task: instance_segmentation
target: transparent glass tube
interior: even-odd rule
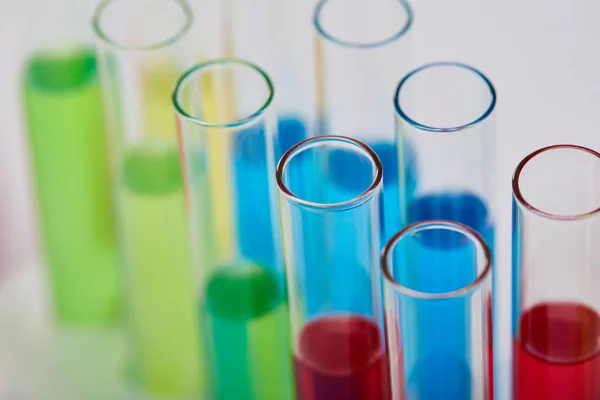
[[[120,243],[125,269],[130,347],[131,384],[140,390],[154,394],[177,396],[196,396],[202,389],[200,338],[196,304],[192,258],[184,191],[184,182],[177,141],[176,120],[172,111],[171,92],[179,74],[201,57],[193,30],[193,18],[186,2],[174,0],[106,0],[99,5],[93,19],[111,147],[111,155],[118,216]]]
[[[277,126],[273,106],[274,89],[269,77],[256,65],[243,60],[228,58],[213,60],[196,66],[185,73],[178,81],[173,98],[178,117],[181,146],[185,160],[186,185],[197,260],[197,308],[202,318],[206,363],[210,384],[208,397],[216,400],[243,399],[293,399],[293,390],[289,349],[289,322],[285,278],[282,261],[276,199],[274,152]]]
[[[412,164],[418,176],[414,191],[401,193],[400,212],[403,226],[423,220],[439,219],[460,222],[479,232],[493,251],[494,240],[493,217],[495,194],[495,129],[494,112],[496,101],[495,89],[489,80],[478,71],[464,64],[443,62],[425,65],[411,72],[399,82],[395,96],[397,141],[400,149],[400,164],[406,167],[400,169],[400,181],[413,181],[414,177],[407,173],[407,165]],[[406,151],[405,143],[411,143],[411,152]]]
[[[363,143],[347,137],[335,136],[322,136],[306,140],[293,147],[282,157],[277,169],[284,254],[288,281],[297,400],[332,399],[380,400],[389,398],[389,383],[383,331],[383,316],[380,271],[378,257],[381,246],[382,165],[374,151]]]
[[[513,177],[513,311],[512,325],[513,333],[513,398],[518,400],[531,399],[596,399],[600,397],[600,303],[598,295],[598,285],[600,281],[600,255],[598,248],[600,241],[600,154],[587,148],[573,145],[556,145],[537,150],[523,159],[518,166]]]
[[[488,317],[491,287],[491,260],[490,251],[480,235],[470,228],[456,222],[432,220],[409,225],[392,238],[384,248],[382,255],[384,282],[386,329],[393,399],[429,400],[434,399],[461,400],[493,399],[492,378],[492,338],[490,321]],[[457,309],[461,309],[464,313],[457,319]]]
[[[399,82],[395,96],[396,126],[400,166],[400,182],[414,182],[414,192],[401,192],[400,213],[403,226],[425,220],[447,220],[462,223],[480,233],[494,255],[495,159],[495,114],[496,94],[493,85],[482,73],[467,65],[450,62],[441,62],[424,65],[412,71]],[[473,271],[467,268],[454,270],[456,275],[451,277],[456,283],[471,279]],[[423,277],[422,287],[434,292],[447,283]],[[450,311],[459,326],[467,323],[458,321],[467,317],[465,310],[458,306]],[[455,244],[438,241],[440,251]],[[465,343],[464,352],[470,348]]]
[[[414,183],[408,181],[405,187],[399,184],[398,164],[394,125],[392,100],[397,82],[410,69],[410,36],[413,14],[407,2],[403,0],[321,0],[315,8],[314,25],[318,35],[316,49],[317,96],[320,116],[320,122],[317,133],[349,136],[363,141],[375,150],[382,162],[384,170],[385,235],[387,240],[400,229],[399,202],[400,193],[405,191],[412,192]],[[412,176],[411,167],[406,174]]]
[[[41,235],[55,313],[59,323],[66,324],[107,325],[117,322],[122,310],[122,301],[117,279],[116,238],[109,180],[109,163],[96,61],[90,39],[89,17],[84,2],[76,0],[27,2],[26,8],[29,28],[26,34],[30,42],[22,73],[23,107],[31,157]]]
[[[276,161],[293,145],[314,134],[316,123],[315,71],[314,67],[315,53],[315,44],[312,20],[314,6],[318,0],[283,0],[274,2],[270,0],[229,0],[233,56],[253,62],[265,69],[269,74],[277,90],[277,101],[275,105],[277,110],[278,122],[279,147],[275,149]]]

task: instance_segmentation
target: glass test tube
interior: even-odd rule
[[[448,220],[465,224],[482,235],[493,255],[494,243],[495,163],[495,113],[496,96],[494,86],[482,73],[467,65],[449,62],[439,62],[425,65],[411,72],[399,82],[395,97],[397,139],[400,152],[400,182],[413,180],[413,176],[406,173],[408,166],[412,166],[418,176],[413,193],[401,192],[400,212],[403,226],[420,221],[431,220]],[[472,281],[477,274],[476,267],[466,268],[455,263],[453,274],[448,273],[446,264],[437,263],[427,268],[433,276],[440,275],[452,280],[455,286],[460,287]],[[461,329],[469,326],[467,312],[461,305],[453,309],[448,308],[456,322],[451,330],[429,331],[428,335],[441,335],[449,341],[462,340],[466,333]],[[456,244],[449,235],[441,237],[431,242],[431,247],[439,249],[439,256],[432,252],[431,257],[446,257],[449,250]],[[451,283],[423,276],[422,289],[433,292],[439,291]],[[404,143],[410,143],[413,151],[406,153]],[[492,302],[490,302],[489,323],[492,324]],[[464,343],[464,351],[469,352],[468,343]],[[432,336],[431,341],[439,340]]]
[[[277,100],[274,105],[278,117],[277,138],[274,149],[276,161],[293,145],[313,134],[316,120],[314,64],[314,32],[312,28],[312,13],[316,0],[283,0],[279,1],[265,0],[230,0],[230,21],[232,40],[232,54],[236,57],[255,63],[267,71],[277,90]],[[254,206],[244,201],[244,207],[237,210],[239,229],[269,235],[271,231],[270,219],[260,220],[254,214]],[[240,183],[247,185],[247,189],[240,188],[239,195],[251,190],[254,176],[263,176],[267,167],[265,159],[249,159],[245,157],[238,157],[239,169],[248,177]],[[246,251],[262,252],[260,234],[240,235],[240,246]],[[261,197],[255,197],[256,202],[266,202],[269,194],[266,190]]]
[[[490,251],[480,235],[467,226],[455,222],[431,220],[411,224],[398,233],[385,247],[382,254],[382,266],[384,278],[386,332],[389,349],[389,360],[393,399],[430,400],[444,399],[451,400],[484,400],[493,398],[492,386],[491,333],[487,318],[491,287],[491,260]],[[467,270],[472,279],[458,282],[454,277],[459,269]],[[456,320],[455,315],[458,308],[465,310],[462,318]],[[441,242],[448,244],[441,250],[436,246]],[[434,281],[436,286],[430,285],[428,281]]]
[[[26,8],[29,24],[35,28],[28,31],[32,44],[22,72],[23,106],[32,164],[42,241],[56,317],[60,323],[98,325],[114,324],[122,312],[122,301],[118,278],[116,254],[116,238],[109,177],[109,166],[100,88],[87,11],[85,3],[78,0],[27,2]]]
[[[289,322],[285,280],[280,245],[275,183],[274,149],[276,121],[272,105],[274,90],[269,77],[256,65],[243,60],[228,58],[208,61],[189,70],[181,77],[176,87],[173,99],[178,116],[181,145],[185,160],[186,186],[197,257],[197,309],[202,318],[206,365],[210,384],[208,397],[215,400],[293,399],[293,391],[289,345]],[[239,209],[252,206],[251,222],[257,229],[241,229]],[[263,163],[266,168],[248,173],[240,163],[240,159]],[[241,244],[250,239],[257,248],[248,248]]]
[[[320,126],[316,133],[343,135],[361,140],[375,150],[382,162],[384,170],[385,241],[400,229],[399,200],[400,193],[413,192],[416,178],[412,167],[408,165],[404,175],[408,178],[404,184],[400,184],[398,170],[398,150],[396,146],[392,101],[396,84],[403,75],[410,71],[410,35],[413,17],[409,4],[403,0],[320,0],[314,12],[314,25],[318,35],[316,46],[317,95],[319,104]],[[354,180],[350,179],[345,184],[352,185]],[[406,154],[411,151],[406,143]]]
[[[185,202],[184,183],[177,139],[176,120],[172,111],[171,92],[179,74],[200,58],[197,36],[193,35],[193,17],[186,3],[178,0],[106,0],[99,5],[93,20],[111,143],[111,152],[122,255],[125,263],[130,347],[131,352],[127,374],[133,388],[154,394],[178,396],[194,396],[202,390],[202,380],[199,327],[194,292],[192,255]]]
[[[382,165],[374,151],[363,143],[347,137],[335,136],[323,136],[308,139],[293,147],[282,157],[277,169],[284,254],[288,280],[297,400],[347,399],[352,400],[381,400],[389,398],[389,383],[383,331],[383,317],[380,270],[378,256],[381,246]],[[344,184],[351,177],[355,182],[351,187]],[[343,275],[346,285],[340,285],[339,280]],[[351,170],[346,168],[349,163],[355,167]]]
[[[597,286],[600,281],[600,255],[598,248],[600,241],[600,154],[587,148],[571,145],[556,145],[537,150],[523,159],[518,165],[513,178],[513,313],[512,318],[513,340],[513,400],[534,399],[545,400],[572,399],[588,400],[600,398],[600,305]]]

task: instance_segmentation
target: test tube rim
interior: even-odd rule
[[[464,296],[477,290],[490,278],[491,274],[492,264],[491,251],[482,236],[476,231],[468,226],[458,222],[445,220],[427,220],[410,224],[405,227],[394,235],[385,245],[381,253],[381,268],[386,284],[391,286],[395,290],[405,296],[420,300],[447,300]],[[485,261],[485,265],[474,280],[458,289],[446,292],[434,293],[424,292],[412,289],[398,282],[393,276],[391,272],[391,263],[387,260],[393,253],[395,247],[405,235],[410,234],[425,229],[432,229],[436,227],[443,227],[465,235],[468,238],[475,243],[478,248],[482,250]]]
[[[104,0],[99,3],[94,12],[92,19],[92,26],[96,36],[100,40],[106,45],[122,50],[146,52],[158,50],[169,46],[177,42],[189,32],[193,23],[193,13],[191,8],[186,1],[178,0],[152,0],[155,1],[163,1],[176,4],[182,11],[185,18],[184,22],[177,32],[169,37],[159,42],[147,45],[129,45],[115,40],[102,29],[101,18],[104,12],[113,4],[121,2],[131,1],[133,0]]]
[[[548,151],[563,149],[583,151],[588,153],[600,160],[600,153],[597,152],[587,147],[573,144],[557,144],[541,148],[531,153],[521,160],[517,166],[513,175],[512,184],[513,197],[520,206],[537,215],[546,219],[561,221],[577,221],[590,218],[600,214],[600,206],[590,211],[584,213],[573,215],[560,215],[546,212],[530,204],[524,197],[519,184],[519,180],[522,172],[526,165],[537,156]]]
[[[396,33],[387,38],[368,43],[349,41],[343,40],[333,35],[329,34],[320,21],[320,14],[326,3],[333,0],[320,0],[316,6],[313,15],[313,24],[318,34],[325,39],[332,43],[348,48],[365,49],[382,47],[393,42],[394,42],[404,36],[410,29],[413,23],[414,14],[410,5],[406,0],[397,0],[404,9],[407,16],[407,20],[403,27]]]
[[[447,132],[457,132],[466,130],[484,121],[492,114],[495,109],[497,101],[497,93],[493,84],[489,78],[476,68],[464,63],[452,61],[439,61],[425,64],[413,70],[401,79],[396,89],[394,97],[394,105],[398,116],[412,126],[422,131],[442,133]],[[400,104],[400,92],[405,83],[412,77],[425,70],[437,67],[456,67],[465,69],[474,73],[481,78],[490,91],[491,97],[490,103],[482,115],[470,122],[459,126],[449,127],[437,127],[431,126],[418,122],[407,115],[402,108]]]
[[[251,123],[265,113],[273,101],[275,92],[275,88],[268,74],[261,68],[257,65],[249,61],[233,57],[228,57],[224,58],[212,59],[194,66],[183,73],[178,79],[175,85],[171,98],[177,115],[190,123],[207,128],[233,128],[242,126]],[[232,122],[209,122],[193,116],[188,113],[180,103],[178,99],[179,92],[184,86],[187,80],[204,69],[220,65],[227,65],[229,64],[236,64],[244,67],[248,67],[256,72],[264,79],[269,93],[263,104],[254,112],[249,115]]]
[[[311,137],[300,142],[293,146],[282,156],[277,165],[276,172],[276,181],[280,193],[286,200],[299,206],[315,210],[319,210],[327,212],[343,211],[357,207],[369,200],[381,190],[383,175],[383,167],[380,159],[372,148],[360,141],[346,136],[336,135],[322,135],[324,136]],[[369,187],[359,195],[345,201],[336,203],[319,203],[306,200],[296,196],[287,186],[284,181],[283,174],[286,166],[293,158],[303,150],[312,148],[322,142],[344,142],[355,146],[367,154],[374,166],[376,171],[375,177]]]

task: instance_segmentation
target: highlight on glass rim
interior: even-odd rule
[[[595,76],[598,5],[527,1],[515,8],[510,2],[382,0],[29,0],[0,6],[0,26],[7,44],[0,70],[0,121],[4,139],[0,151],[0,400],[600,400],[600,140],[592,127],[599,126],[600,82]]]

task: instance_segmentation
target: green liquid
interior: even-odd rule
[[[124,250],[127,260],[128,296],[131,326],[131,341],[135,345],[134,358],[136,378],[144,389],[152,393],[180,396],[191,396],[199,392],[201,385],[199,328],[193,284],[193,276],[183,182],[180,166],[179,154],[175,145],[162,142],[150,142],[126,152],[122,167],[123,188],[120,195],[122,218],[125,235],[124,240]]]
[[[116,264],[116,251],[104,120],[99,83],[97,79],[95,58],[91,51],[81,51],[49,55],[40,53],[29,60],[25,73],[24,103],[41,220],[41,227],[55,307],[59,320],[66,323],[105,324],[114,322],[122,312]]]
[[[206,289],[206,303],[203,307],[206,347],[209,352],[209,371],[211,375],[212,393],[211,400],[284,400],[293,398],[289,337],[289,323],[287,305],[283,300],[276,281],[268,271],[253,265],[238,265],[219,268],[209,280]]]

